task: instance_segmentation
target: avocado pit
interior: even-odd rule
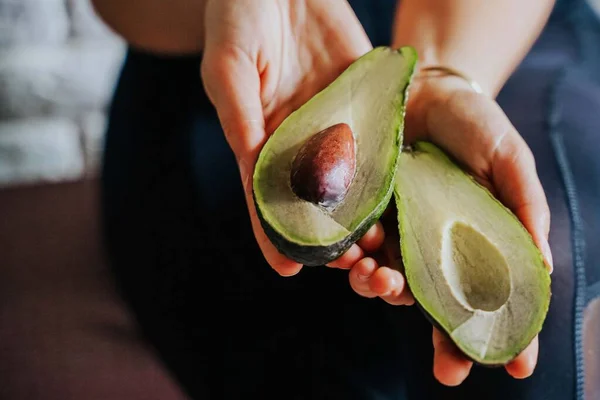
[[[292,163],[290,177],[291,189],[299,198],[329,209],[333,208],[343,200],[354,178],[356,170],[356,154],[354,137],[350,126],[345,123],[338,123],[323,130],[310,137],[299,149]]]

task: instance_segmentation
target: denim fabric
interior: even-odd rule
[[[582,357],[577,324],[581,319],[581,294],[598,279],[597,253],[600,159],[595,154],[600,146],[600,105],[592,83],[600,65],[588,60],[594,51],[580,46],[596,27],[588,13],[576,14],[579,4],[557,14],[531,52],[499,96],[499,102],[533,150],[553,216],[551,243],[555,258],[552,307],[540,338],[540,361],[535,374],[527,380],[512,380],[503,369],[474,368],[470,377],[458,388],[445,388],[432,378],[431,326],[415,307],[392,307],[376,299],[362,299],[350,290],[346,272],[322,268],[306,268],[294,278],[281,278],[265,263],[253,238],[235,162],[199,79],[199,57],[162,57],[130,50],[112,104],[103,174],[103,208],[107,245],[122,294],[136,315],[146,335],[181,384],[193,398],[370,399],[576,399],[582,390]],[[374,44],[387,44],[394,1],[351,1]],[[582,33],[579,17],[589,25]]]

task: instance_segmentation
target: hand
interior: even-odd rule
[[[465,83],[457,78],[445,77],[415,78],[407,106],[405,144],[418,140],[428,140],[437,144],[454,156],[478,181],[489,189],[520,218],[544,254],[548,268],[552,270],[552,256],[547,242],[550,224],[550,214],[545,195],[537,175],[534,159],[530,149],[494,100],[476,93]],[[396,271],[391,272],[372,259],[363,259],[354,266],[350,275],[350,282],[357,292],[368,297],[374,297],[379,287],[394,287],[393,297],[386,300],[392,304],[408,304],[411,300],[408,293],[402,293],[405,279]],[[434,328],[433,332],[434,358],[434,375],[441,383],[451,386],[460,384],[468,375],[473,363],[464,358],[448,338]],[[538,337],[511,363],[506,366],[507,372],[515,378],[525,378],[532,374],[537,361],[538,349]],[[386,240],[386,252],[391,255],[385,262],[392,262],[399,257],[398,250],[390,250],[391,246],[398,246],[398,239]],[[368,276],[361,279],[359,274]]]
[[[268,137],[286,117],[332,81],[357,58],[373,48],[346,0],[308,0],[304,1],[284,0],[257,1],[253,0],[208,0],[205,13],[206,27],[204,54],[201,71],[207,94],[215,106],[227,140],[237,159],[255,237],[267,262],[281,275],[288,276],[298,273],[302,266],[280,254],[267,238],[258,220],[252,195],[252,175],[257,157]],[[340,268],[349,268],[362,258],[365,252],[380,246],[383,239],[382,226],[378,223],[356,244],[329,266]]]

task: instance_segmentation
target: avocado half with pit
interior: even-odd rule
[[[338,78],[283,121],[261,150],[254,172],[253,193],[258,216],[268,238],[282,254],[307,266],[323,265],[338,258],[376,222],[391,199],[402,140],[407,95],[417,59],[416,51],[409,46],[398,49],[378,47],[356,60]]]
[[[513,360],[532,340],[541,329],[548,310],[551,294],[549,273],[545,266],[542,255],[529,234],[517,218],[440,149],[431,143],[418,142],[401,154],[396,178],[395,195],[398,214],[402,260],[407,281],[417,303],[431,321],[447,335],[466,356],[480,364],[492,366],[504,365]]]

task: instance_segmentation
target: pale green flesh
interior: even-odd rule
[[[460,349],[473,359],[484,364],[504,364],[525,348],[541,328],[549,305],[550,297],[550,279],[541,255],[528,233],[513,215],[470,177],[449,160],[440,150],[428,143],[417,143],[414,153],[407,152],[401,155],[396,178],[395,193],[398,211],[402,254],[407,280],[416,299],[425,310],[450,336]]]
[[[262,150],[254,174],[254,197],[263,219],[286,240],[302,245],[317,245],[326,246],[343,240],[374,212],[393,190],[393,179],[398,158],[404,112],[404,93],[412,74],[416,56],[412,48],[404,48],[398,51],[387,48],[376,48],[355,62],[330,85],[287,118],[271,137]],[[357,161],[355,177],[343,201],[331,212],[299,198],[292,192],[289,181],[291,163],[298,150],[309,137],[326,128],[341,122],[347,123],[351,128],[355,137]]]

